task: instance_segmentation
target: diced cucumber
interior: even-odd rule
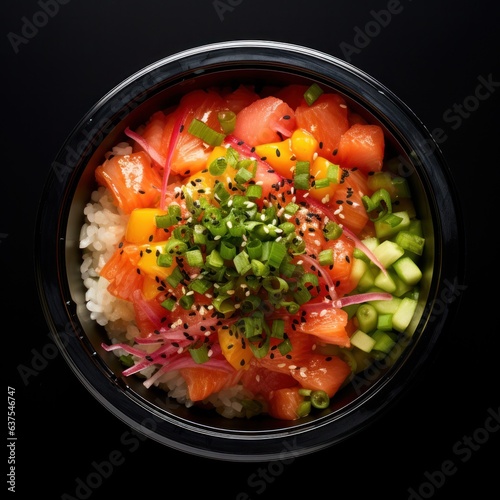
[[[365,303],[360,305],[356,312],[356,318],[360,329],[365,332],[368,333],[376,329],[377,324],[377,320],[378,314],[376,310],[370,303]]]
[[[418,236],[423,237],[424,235],[422,227],[422,223],[420,219],[419,219],[413,218],[415,219],[411,219],[410,223],[407,229],[407,231]]]
[[[393,348],[396,343],[390,335],[385,332],[381,330],[376,330],[371,336],[375,341],[373,348],[373,350],[381,351],[387,354]]]
[[[392,319],[393,328],[399,332],[403,332],[409,325],[415,313],[418,302],[416,300],[406,297],[401,300],[400,305],[394,313]]]
[[[389,293],[394,293],[397,287],[393,279],[389,273],[386,274],[380,271],[376,275],[374,281],[374,285],[379,288]]]
[[[368,268],[368,263],[365,261],[358,258],[354,258],[351,268],[350,280],[354,283],[358,283],[361,278]]]
[[[395,194],[397,198],[397,202],[401,202],[403,197],[406,201],[411,199],[411,193],[410,188],[408,182],[406,178],[401,176],[395,176],[392,180],[393,185],[395,190]]]
[[[367,181],[368,188],[373,192],[377,191],[379,189],[385,189],[394,200],[395,188],[393,184],[393,177],[390,172],[384,171],[378,171],[380,172],[375,172],[371,175],[368,176]]]
[[[385,240],[376,247],[373,251],[374,254],[383,266],[387,268],[390,266],[404,254],[404,250],[401,246],[394,242],[389,240]]]
[[[408,284],[402,280],[394,270],[392,267],[388,272],[396,285],[396,289],[391,293],[397,297],[401,297],[406,294],[412,290],[412,285]]]
[[[379,239],[376,237],[367,237],[362,240],[362,242],[372,253],[374,250],[380,243]]]
[[[376,340],[362,330],[358,329],[354,333],[351,337],[351,344],[361,350],[367,353],[371,351],[376,342]]]
[[[393,214],[401,218],[401,222],[395,226],[388,225],[383,219],[374,222],[375,233],[377,238],[381,239],[385,239],[393,236],[400,231],[408,228],[410,223],[410,218],[408,212],[404,210],[396,212],[393,212]]]
[[[422,277],[422,272],[418,266],[411,258],[407,256],[403,256],[395,262],[392,267],[401,280],[405,282],[407,285],[412,286],[418,283]]]
[[[394,314],[398,309],[401,303],[402,299],[397,297],[392,296],[394,297],[389,300],[374,300],[370,302],[375,308],[379,314]]]
[[[425,238],[422,237],[409,231],[405,230],[398,232],[394,240],[400,246],[405,250],[409,251],[417,255],[422,255],[425,242]]]
[[[377,319],[377,324],[376,328],[377,330],[388,331],[392,331],[393,328],[392,323],[392,314],[378,314]]]
[[[357,287],[360,292],[364,292],[368,290],[374,286],[374,282],[377,271],[368,266],[365,272],[361,277],[358,282]]]

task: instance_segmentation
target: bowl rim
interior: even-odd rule
[[[55,341],[71,369],[80,381],[100,403],[126,424],[154,440],[180,451],[223,460],[252,461],[283,459],[311,453],[346,439],[382,415],[401,394],[403,388],[392,383],[397,372],[379,384],[365,397],[345,408],[341,414],[277,430],[228,432],[178,419],[166,419],[155,406],[140,398],[125,384],[112,374],[87,340],[76,307],[69,292],[65,273],[60,273],[68,243],[65,222],[81,171],[100,145],[95,136],[82,141],[82,130],[96,130],[94,124],[102,123],[101,130],[107,131],[106,119],[116,122],[119,113],[134,111],[163,89],[166,69],[172,81],[185,81],[211,71],[237,66],[269,71],[279,70],[287,73],[291,67],[312,79],[334,82],[349,95],[356,89],[358,99],[388,127],[399,129],[404,123],[410,136],[401,137],[414,155],[414,161],[423,171],[418,173],[432,177],[436,224],[439,231],[436,260],[439,264],[439,275],[433,276],[434,290],[430,299],[427,323],[432,317],[432,331],[428,336],[426,346],[417,344],[406,351],[404,360],[413,355],[412,367],[402,365],[397,368],[398,376],[405,377],[407,386],[434,355],[445,325],[458,306],[458,300],[451,303],[438,315],[431,314],[443,293],[445,280],[455,280],[465,272],[464,259],[465,244],[459,220],[459,205],[452,177],[441,151],[426,128],[409,107],[381,83],[360,69],[336,57],[302,45],[267,40],[239,40],[212,43],[181,51],[149,64],[122,81],[98,101],[73,129],[58,153],[50,169],[37,212],[35,247],[35,265],[40,301]],[[320,427],[323,431],[323,437],[309,431]],[[454,253],[445,249],[454,245]],[[60,211],[59,206],[66,206],[66,211]],[[50,234],[50,244],[45,243]]]

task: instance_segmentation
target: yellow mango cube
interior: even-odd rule
[[[319,143],[312,134],[304,129],[299,128],[293,132],[291,139],[291,143],[290,147],[297,161],[308,161],[311,165],[318,153]]]
[[[165,267],[157,265],[157,257],[163,250],[168,241],[160,241],[141,246],[142,255],[137,264],[137,266],[141,271],[141,272],[153,279],[158,278],[162,280],[169,276],[176,266],[175,259],[170,267]]]
[[[310,195],[319,200],[329,199],[333,196],[340,182],[341,170],[338,166],[321,156],[317,156],[310,168],[310,172],[315,181],[324,182],[328,181],[328,185],[321,187],[315,185],[311,187],[309,191]],[[335,172],[335,176],[331,177],[332,172]]]
[[[128,242],[136,244],[142,244],[151,241],[151,237],[154,236],[157,230],[156,221],[156,216],[166,214],[166,211],[156,208],[136,208],[131,212],[126,229],[125,238]]]
[[[282,141],[271,143],[262,144],[255,147],[255,152],[257,156],[265,161],[277,172],[284,177],[291,178],[293,174],[292,173],[296,163],[296,158],[291,148],[291,139],[286,139]]]

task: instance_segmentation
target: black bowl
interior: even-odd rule
[[[381,84],[362,71],[332,56],[302,46],[266,41],[234,41],[202,46],[167,57],[134,74],[102,98],[76,126],[59,152],[50,170],[38,213],[36,241],[36,262],[38,286],[47,322],[65,359],[80,381],[101,404],[132,428],[169,447],[196,455],[225,460],[250,461],[275,460],[307,454],[342,441],[380,417],[414,381],[446,336],[446,327],[458,303],[452,287],[463,275],[464,244],[453,182],[438,147],[425,127],[406,105]],[[379,124],[385,131],[386,145],[400,161],[400,172],[409,182],[426,238],[423,272],[418,310],[406,333],[387,358],[375,363],[338,393],[327,410],[298,421],[284,422],[269,418],[243,419],[226,419],[217,414],[185,407],[161,397],[155,388],[147,389],[134,377],[125,378],[116,356],[103,350],[100,344],[108,339],[104,329],[91,320],[85,304],[85,289],[80,275],[81,253],[79,246],[80,229],[83,223],[83,209],[95,187],[94,171],[110,147],[124,139],[124,129],[128,126],[134,129],[155,111],[177,103],[181,96],[190,90],[224,84],[282,85],[313,82],[342,94],[350,106],[370,122]]]

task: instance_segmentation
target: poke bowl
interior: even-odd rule
[[[61,148],[51,168],[38,210],[36,245],[37,280],[42,306],[58,347],[77,378],[104,407],[134,429],[175,450],[221,460],[253,461],[281,459],[311,453],[347,439],[385,413],[427,364],[442,341],[457,301],[447,300],[449,285],[462,275],[463,243],[453,180],[432,136],[409,108],[373,77],[337,58],[306,47],[270,41],[241,40],[201,46],[169,56],[137,72],[109,92],[82,118]]]

